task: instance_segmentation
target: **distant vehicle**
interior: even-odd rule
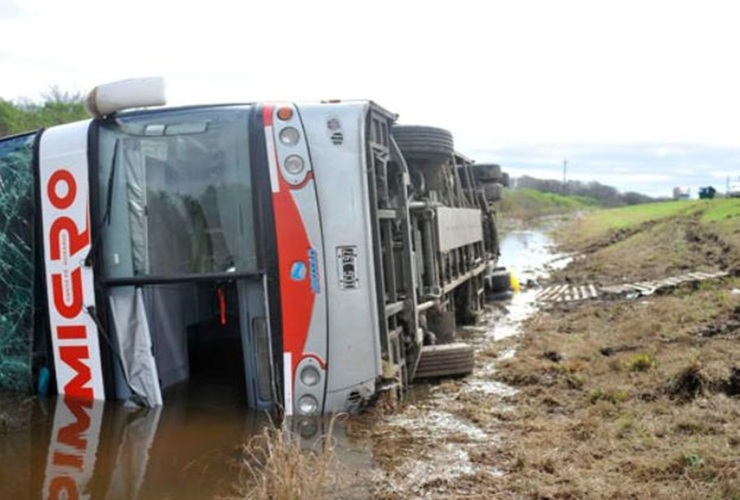
[[[707,186],[709,187],[703,187],[699,188],[699,198],[702,199],[712,199],[714,198],[716,193],[716,189],[711,186]]]
[[[737,180],[730,182],[728,186],[727,195],[729,197],[740,197],[740,179],[737,179]]]
[[[689,199],[690,197],[690,188],[688,187],[674,187],[673,190],[673,200]]]

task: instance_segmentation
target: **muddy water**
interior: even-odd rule
[[[414,451],[398,450],[410,456],[393,474],[384,477],[376,487],[382,492],[394,492],[410,498],[416,497],[433,498],[427,485],[444,483],[455,478],[480,474],[496,476],[501,473],[493,462],[481,459],[480,450],[499,439],[496,428],[477,423],[491,420],[475,418],[477,412],[505,412],[508,407],[507,398],[515,393],[514,389],[493,379],[497,361],[516,355],[513,348],[494,359],[486,356],[476,356],[476,367],[473,374],[461,380],[430,384],[417,384],[412,390],[408,402],[396,413],[386,418],[378,435],[402,435],[415,444]],[[459,336],[476,346],[479,352],[496,342],[519,333],[522,321],[535,312],[538,283],[547,278],[551,271],[568,263],[567,257],[553,253],[552,243],[544,231],[525,229],[511,230],[502,241],[502,264],[522,283],[522,291],[509,300],[492,303],[479,325],[461,328]]]
[[[232,496],[239,477],[240,446],[264,428],[266,417],[248,410],[236,388],[203,384],[196,387],[192,385],[167,393],[164,407],[146,410],[126,408],[121,402],[84,403],[54,398],[32,399],[17,408],[8,408],[10,402],[0,399],[0,498],[187,499]],[[395,427],[422,441],[434,436],[427,453],[409,460],[402,466],[403,479],[394,483],[393,488],[408,491],[411,496],[418,481],[471,473],[483,469],[496,474],[495,465],[470,462],[469,452],[476,444],[496,439],[495,433],[463,419],[455,409],[460,395],[484,398],[491,406],[513,390],[491,379],[495,364],[479,364],[474,374],[456,383],[451,393],[433,385],[420,385],[414,388],[405,405],[383,424],[391,433]],[[502,241],[502,264],[512,271],[522,284],[535,283],[545,277],[554,259],[547,236],[542,231],[513,230]],[[481,349],[491,342],[516,334],[521,321],[534,311],[535,288],[526,287],[509,301],[493,304],[479,326],[464,329],[460,334]],[[357,479],[356,487],[350,487],[345,498],[369,498],[368,486],[377,471],[371,443],[339,439],[337,452],[347,475]],[[12,424],[3,423],[2,415],[12,415]]]
[[[567,255],[555,253],[551,240],[544,229],[512,229],[506,233],[501,242],[501,258],[498,264],[508,269],[520,284],[520,292],[513,295],[510,300],[493,302],[488,312],[479,325],[463,328],[462,335],[475,343],[480,345],[503,339],[518,333],[521,322],[536,311],[536,295],[543,280],[546,280],[553,270],[565,267],[571,261]]]
[[[571,261],[567,255],[555,253],[553,247],[553,243],[544,230],[538,229],[517,229],[511,231],[502,239],[500,264],[508,269],[520,283],[521,291],[513,296],[511,300],[504,306],[506,314],[495,316],[493,323],[488,325],[487,334],[487,340],[498,340],[517,333],[521,321],[530,315],[535,311],[536,303],[535,298],[541,282],[547,279],[551,271],[565,267]]]
[[[120,402],[92,403],[51,398],[31,400],[10,428],[0,431],[0,498],[89,498],[112,499],[157,498],[205,498],[233,494],[238,475],[236,465],[240,457],[239,446],[264,427],[265,421],[262,416],[234,403],[241,399],[230,388],[222,386],[197,387],[195,397],[187,397],[193,386],[169,393],[165,406],[152,409],[128,409]]]

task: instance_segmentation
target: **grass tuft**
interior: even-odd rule
[[[271,424],[260,434],[252,438],[242,449],[243,455],[241,463],[243,478],[237,486],[237,498],[248,500],[292,500],[330,498],[335,498],[333,491],[337,475],[332,473],[336,465],[331,436],[334,423],[332,418],[327,434],[310,443],[295,432],[285,423],[281,426]]]
[[[601,401],[605,401],[609,402],[613,404],[618,404],[623,402],[629,399],[629,395],[626,391],[620,390],[611,390],[613,389],[605,390],[598,389],[593,391],[589,394],[589,400],[591,404],[595,404]]]
[[[701,363],[694,362],[679,372],[669,387],[669,394],[680,400],[688,401],[694,399],[699,396],[704,394],[709,385],[709,381],[703,372]]]
[[[652,355],[648,353],[636,353],[627,363],[627,367],[629,371],[636,372],[646,372],[658,366],[656,358]]]

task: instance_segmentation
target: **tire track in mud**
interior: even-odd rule
[[[671,225],[684,230],[684,238],[697,254],[702,254],[707,263],[736,275],[740,272],[740,257],[734,250],[731,244],[723,240],[719,234],[708,230],[700,222],[701,213],[689,218],[679,216],[650,220],[629,228],[621,228],[612,232],[605,238],[588,245],[580,251],[579,255],[584,256],[625,241],[634,236],[664,224]]]
[[[696,253],[703,253],[706,260],[733,275],[740,275],[740,256],[734,250],[733,246],[722,239],[720,235],[714,232],[708,230],[702,226],[697,217],[689,221],[686,227],[685,239],[692,247]]]

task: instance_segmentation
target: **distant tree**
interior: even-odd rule
[[[3,136],[12,134],[22,130],[24,125],[24,116],[22,111],[11,102],[0,99],[0,136]]]
[[[598,200],[601,205],[611,207],[652,202],[657,200],[648,196],[633,192],[622,194],[615,188],[611,186],[604,185],[594,181],[586,183],[579,181],[569,180],[565,186],[565,190],[562,181],[550,179],[539,179],[528,176],[523,176],[516,179],[515,184],[517,187],[534,189],[546,193],[561,194],[565,191],[570,196],[578,196],[590,198]]]
[[[55,85],[42,95],[42,103],[37,103],[27,100],[8,101],[0,98],[0,137],[84,119],[88,116],[84,106],[84,98],[82,94],[62,91]]]
[[[627,205],[633,205],[654,202],[658,200],[649,196],[640,193],[632,192],[627,192],[622,195],[622,198]]]

